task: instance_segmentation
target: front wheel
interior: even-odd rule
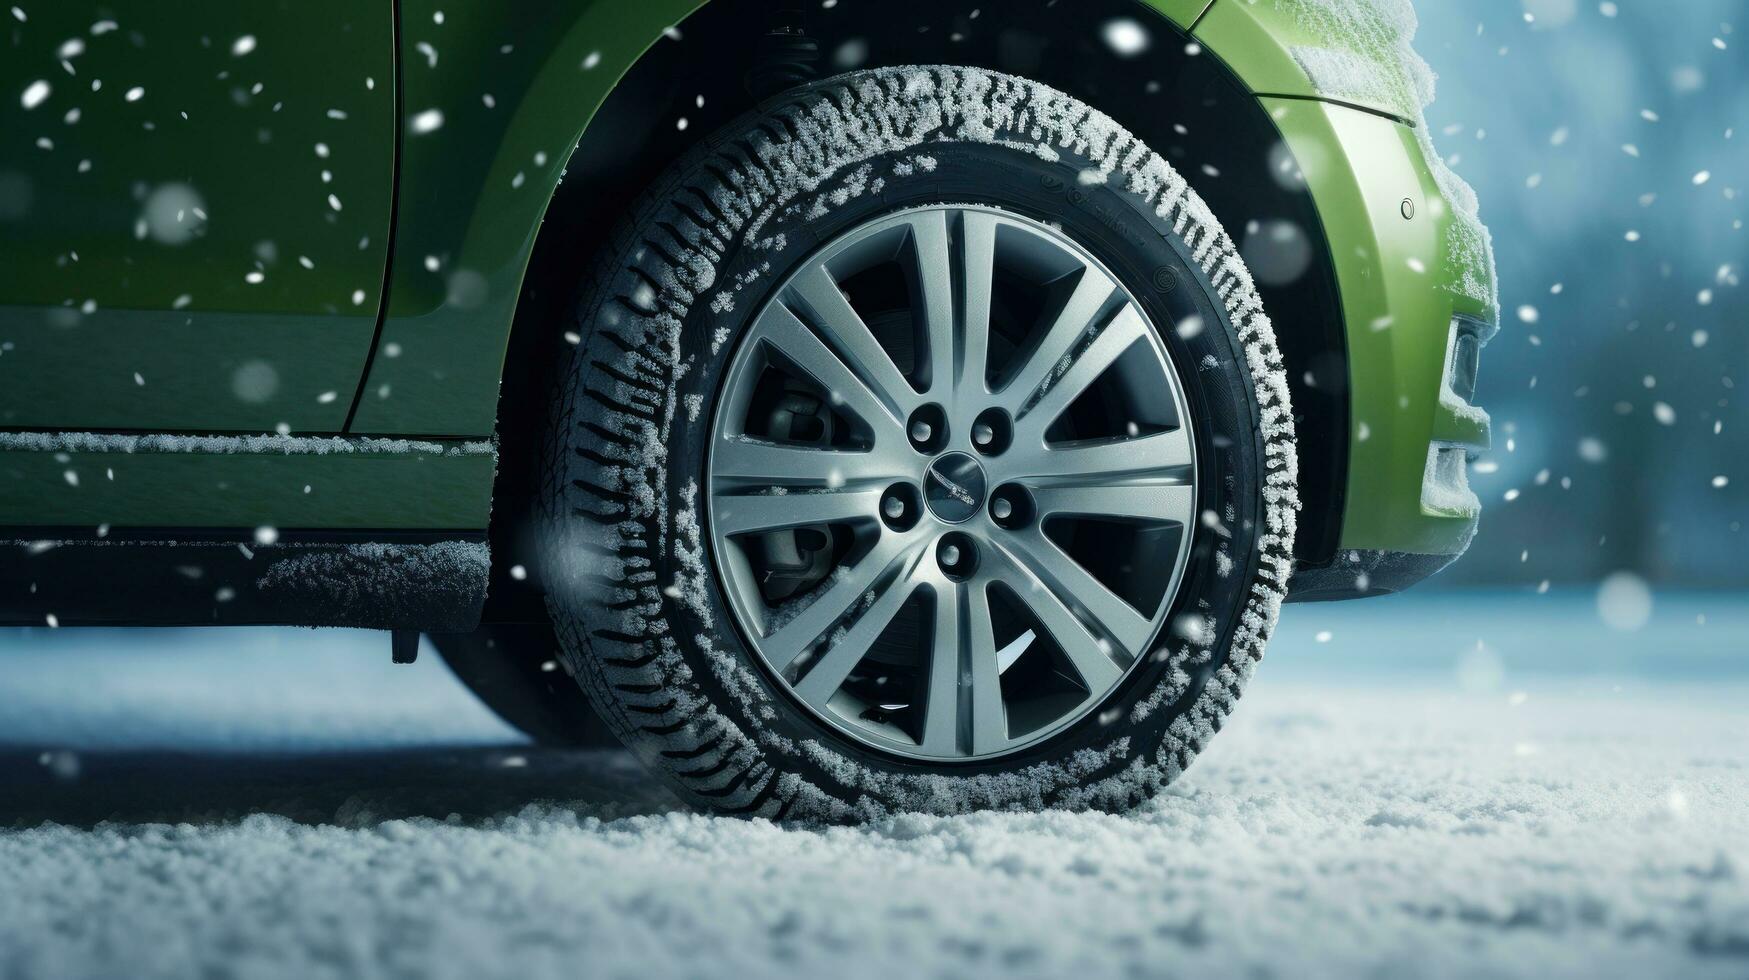
[[[1175,777],[1217,729],[1261,655],[1289,578],[1296,498],[1293,432],[1280,356],[1250,278],[1227,236],[1178,173],[1106,116],[1041,84],[970,68],[856,72],[801,88],[714,136],[655,185],[621,229],[578,308],[578,335],[550,444],[548,599],[565,656],[612,728],[695,803],[737,813],[844,820],[905,809],[944,813],[984,807],[1130,807]]]

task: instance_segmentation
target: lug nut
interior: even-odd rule
[[[1000,487],[991,495],[988,507],[989,515],[997,526],[1007,530],[1015,531],[1028,527],[1037,517],[1036,506],[1031,495],[1023,485],[1011,483]]]
[[[880,518],[888,529],[898,532],[906,532],[915,526],[924,512],[924,503],[919,490],[913,484],[897,483],[888,487],[879,503]]]
[[[954,532],[941,539],[937,546],[936,555],[938,566],[943,573],[955,581],[963,581],[974,575],[978,565],[978,552],[973,539],[962,533]]]
[[[971,430],[972,441],[977,452],[985,456],[998,456],[1007,450],[1012,440],[1012,421],[1003,409],[992,407],[980,413],[974,421]]]
[[[943,450],[947,442],[949,426],[947,417],[940,405],[926,404],[913,411],[908,419],[906,430],[911,446],[918,452],[932,455]]]

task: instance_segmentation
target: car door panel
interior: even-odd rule
[[[493,432],[501,371],[521,280],[544,213],[583,128],[625,70],[704,0],[529,0],[512,4],[448,4],[438,0],[407,0],[401,5],[406,126],[392,284],[382,333],[351,431],[363,433],[478,437]]]
[[[0,400],[0,428],[51,430],[336,432],[342,430],[372,343],[383,286],[395,177],[394,23],[391,3],[351,0],[263,3],[187,0],[171,4],[24,1],[0,37]]]

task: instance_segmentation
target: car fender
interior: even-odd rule
[[[483,437],[493,432],[501,371],[524,269],[567,159],[616,83],[650,47],[703,4],[692,0],[623,4],[601,0],[565,7],[452,10],[443,24],[435,0],[403,3],[401,179],[388,309],[353,428],[357,432]],[[1340,544],[1344,548],[1456,554],[1468,542],[1477,514],[1426,492],[1438,446],[1473,453],[1487,444],[1485,415],[1440,395],[1454,314],[1492,318],[1491,305],[1448,285],[1482,281],[1492,291],[1492,269],[1442,248],[1440,230],[1451,210],[1400,107],[1360,92],[1336,98],[1309,73],[1307,52],[1329,44],[1279,7],[1214,0],[1150,0],[1148,7],[1195,35],[1269,110],[1306,175],[1338,281],[1349,343],[1350,451]],[[505,38],[499,45],[445,46],[442,38],[464,32],[473,38]]]

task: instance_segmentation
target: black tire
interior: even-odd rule
[[[618,736],[698,806],[769,817],[844,820],[900,811],[947,813],[980,808],[1128,808],[1176,777],[1220,726],[1260,657],[1288,584],[1297,500],[1293,430],[1281,360],[1249,274],[1214,217],[1169,165],[1105,115],[1040,84],[973,68],[858,71],[788,92],[698,145],[629,210],[580,300],[573,329],[582,337],[565,369],[547,456],[549,544],[543,567],[555,628],[572,671]],[[707,555],[700,490],[717,383],[739,333],[789,267],[849,227],[892,210],[943,202],[993,205],[1054,222],[1122,279],[1158,324],[1196,312],[1209,327],[1165,336],[1193,409],[1204,527],[1197,532],[1170,629],[1099,710],[1043,742],[994,761],[933,765],[889,755],[840,735],[805,711],[765,671],[738,634]]]
[[[459,680],[502,720],[542,746],[573,748],[617,747],[619,743],[576,682],[559,665],[559,645],[549,624],[487,624],[468,634],[429,634],[433,645]]]

